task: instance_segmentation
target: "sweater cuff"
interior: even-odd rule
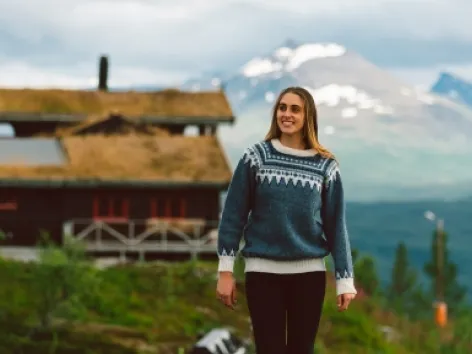
[[[342,278],[336,280],[336,291],[337,295],[346,294],[348,293],[353,294],[357,294],[354,283],[354,278]]]
[[[221,256],[219,257],[218,272],[226,271],[224,272],[233,272],[235,257],[231,256]]]

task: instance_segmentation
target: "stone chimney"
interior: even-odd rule
[[[103,91],[108,91],[108,72],[109,66],[108,57],[103,55],[100,57],[99,66],[99,77],[98,90]]]

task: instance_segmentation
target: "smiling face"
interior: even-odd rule
[[[300,138],[303,134],[303,129],[305,121],[305,114],[304,103],[302,99],[298,95],[291,92],[288,92],[281,97],[276,113],[277,124],[282,134],[286,134],[292,136],[300,135]]]
[[[288,87],[281,92],[274,105],[272,113],[270,128],[265,137],[265,141],[269,141],[273,139],[279,139],[283,137],[289,137],[293,144],[293,138],[300,139],[306,149],[315,149],[318,153],[327,158],[334,158],[334,155],[320,144],[318,140],[318,118],[316,106],[313,96],[308,90],[302,87],[295,86]]]

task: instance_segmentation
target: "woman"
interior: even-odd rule
[[[217,249],[219,257],[217,295],[226,306],[233,308],[236,298],[236,287],[232,271],[236,255],[243,235],[245,243],[241,253],[245,260],[246,294],[257,354],[308,354],[313,352],[325,295],[326,273],[324,258],[331,253],[334,260],[338,310],[345,311],[357,293],[354,284],[350,244],[346,227],[343,189],[338,164],[333,155],[319,144],[316,107],[312,95],[301,87],[289,87],[280,94],[274,107],[271,125],[265,140],[248,148],[238,163],[229,187],[219,228]]]

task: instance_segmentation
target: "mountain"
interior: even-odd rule
[[[438,198],[456,198],[472,194],[472,114],[472,110],[464,105],[443,96],[417,90],[386,71],[376,66],[358,54],[337,43],[298,43],[290,39],[265,55],[256,56],[229,73],[207,73],[184,84],[182,88],[197,90],[212,88],[223,85],[237,116],[237,121],[234,126],[221,128],[219,133],[230,160],[234,166],[246,146],[263,138],[270,124],[270,111],[276,97],[281,90],[290,85],[303,86],[311,92],[318,106],[321,143],[334,152],[340,162],[345,179],[348,199],[366,201],[383,200],[408,200]]]
[[[452,99],[465,104],[472,107],[472,83],[460,78],[459,77],[447,72],[441,72],[438,79],[431,88],[431,92],[444,96],[448,97]]]

